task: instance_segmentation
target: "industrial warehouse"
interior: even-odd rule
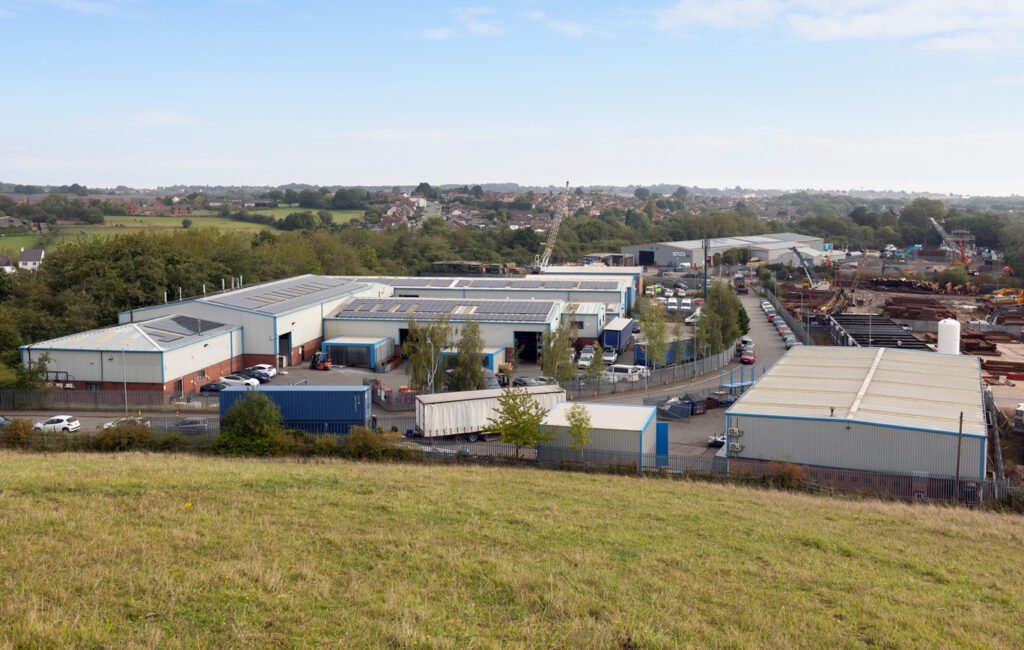
[[[707,244],[706,256],[713,257],[734,249],[749,250],[752,257],[765,264],[782,264],[794,267],[800,263],[794,248],[816,264],[821,264],[829,248],[822,238],[787,232],[767,235],[745,236],[631,245],[622,247],[622,253],[631,256],[643,267],[672,267],[685,266],[704,267],[705,243]]]
[[[594,270],[583,278],[511,278],[507,279],[302,276],[120,312],[118,325],[20,347],[24,365],[47,355],[50,377],[64,389],[99,390],[118,388],[155,391],[181,395],[197,392],[203,385],[248,366],[264,363],[282,369],[306,363],[318,352],[337,364],[385,372],[391,368],[407,335],[409,321],[433,322],[445,316],[456,329],[469,319],[479,323],[485,348],[484,363],[491,371],[515,356],[525,362],[536,362],[544,335],[553,332],[564,319],[573,321],[580,344],[598,342],[607,323],[630,309],[637,289],[630,277],[604,276]]]
[[[928,496],[929,477],[983,480],[986,474],[987,432],[979,360],[975,357],[888,348],[846,347],[800,347],[792,349],[727,410],[727,446],[731,472],[757,471],[764,462],[786,462],[806,467],[810,478],[826,485],[859,484],[866,489],[892,490],[893,475],[914,476],[914,484],[899,487]]]

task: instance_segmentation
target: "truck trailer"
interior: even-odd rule
[[[496,417],[499,406],[498,398],[504,393],[502,389],[492,389],[423,395],[416,395],[416,422],[415,433],[425,438],[467,439],[473,443],[486,436],[487,423],[491,418]],[[544,408],[549,410],[556,404],[566,400],[566,392],[558,384],[523,388]]]

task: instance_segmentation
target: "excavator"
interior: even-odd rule
[[[1001,305],[1020,304],[1024,304],[1024,289],[1008,288],[1004,288],[993,291],[991,294],[982,295],[983,300],[992,304]]]

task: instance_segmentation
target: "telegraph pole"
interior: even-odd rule
[[[707,299],[707,293],[708,271],[709,258],[710,240],[705,237],[702,242],[704,261],[703,268],[704,266],[703,279],[703,297],[706,304]]]

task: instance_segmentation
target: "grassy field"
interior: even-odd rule
[[[873,502],[854,502],[713,484],[512,469],[225,459],[151,455],[35,455],[0,451],[0,647],[266,647],[277,646],[490,648],[803,647],[1020,647],[1024,644],[1021,547],[1024,523],[1018,516]]]
[[[181,223],[184,217],[130,216],[105,216],[105,224],[87,225],[80,224],[62,225],[54,241],[48,248],[52,248],[62,241],[73,240],[83,237],[91,237],[129,234],[144,231],[163,231],[183,228]],[[247,232],[257,232],[271,227],[263,225],[239,221],[217,216],[189,216],[193,223],[192,228],[213,227],[223,230]],[[33,248],[40,239],[40,235],[20,235],[11,237],[0,237],[0,252],[7,254],[18,251],[20,247]]]
[[[307,209],[296,207],[280,207],[276,208],[256,209],[249,209],[248,212],[256,214],[270,215],[279,218],[283,218],[292,213],[306,211]],[[364,212],[360,210],[325,210],[332,214],[335,223],[345,223],[354,219],[362,218]],[[320,210],[310,210],[314,212],[320,212]]]

